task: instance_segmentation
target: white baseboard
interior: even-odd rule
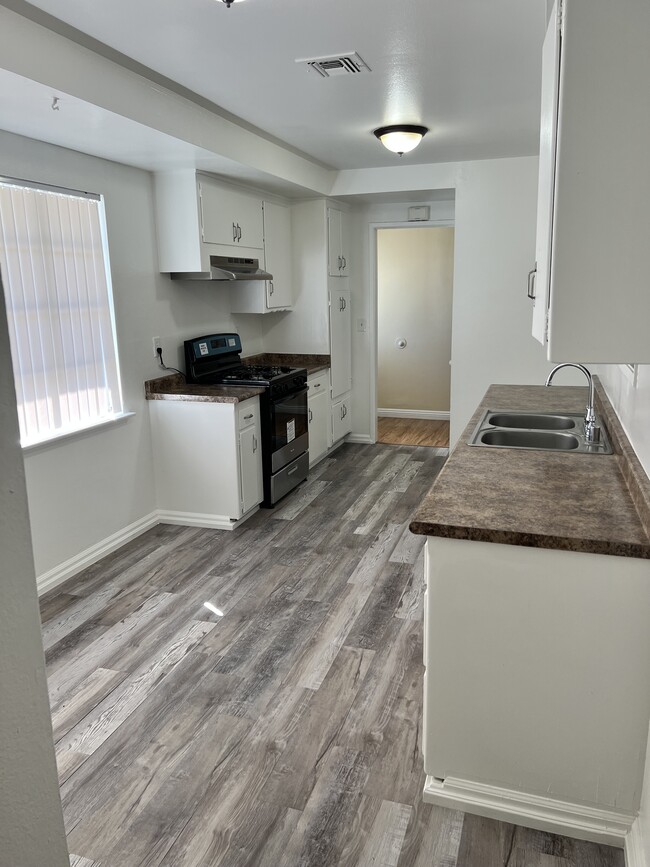
[[[153,527],[159,522],[158,513],[153,512],[131,524],[37,577],[37,585],[39,596],[59,585],[102,558]]]
[[[637,819],[633,824],[625,840],[625,855],[626,867],[650,867],[645,856],[645,850],[643,837],[641,829],[640,820]]]
[[[358,434],[352,433],[348,434],[345,441],[349,443],[358,444],[371,444],[374,442],[369,434]]]
[[[447,778],[443,781],[427,775],[423,795],[425,802],[539,830],[556,833],[575,838],[623,848],[633,826],[635,816],[567,802],[461,779]]]
[[[450,411],[409,410],[403,409],[377,408],[377,415],[380,417],[410,418],[418,419],[437,420],[444,420],[449,421],[450,417]]]
[[[156,513],[158,522],[168,524],[212,529],[231,530],[235,529],[255,512],[259,510],[259,505],[248,511],[241,519],[235,521],[226,516],[221,515],[160,510]]]

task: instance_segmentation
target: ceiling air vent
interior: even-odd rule
[[[345,54],[316,58],[311,58],[297,59],[296,63],[304,63],[320,76],[326,78],[334,76],[350,74],[356,74],[362,72],[371,72],[370,68],[360,56],[355,52],[350,52]]]

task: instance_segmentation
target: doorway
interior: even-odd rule
[[[377,304],[377,441],[386,443],[447,448],[449,443],[450,376],[454,230],[453,226],[429,226],[413,226],[378,228],[376,232]]]

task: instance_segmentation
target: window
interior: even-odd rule
[[[27,446],[95,425],[123,413],[103,201],[102,196],[37,185],[13,179],[0,179],[0,262],[9,326],[22,446]]]

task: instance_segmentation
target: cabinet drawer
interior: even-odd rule
[[[259,419],[259,404],[257,398],[244,401],[237,406],[237,421],[238,429],[240,430],[258,423]]]
[[[309,399],[316,397],[322,393],[327,393],[329,378],[329,370],[325,370],[317,374],[308,377],[308,382],[309,390],[308,395]]]

